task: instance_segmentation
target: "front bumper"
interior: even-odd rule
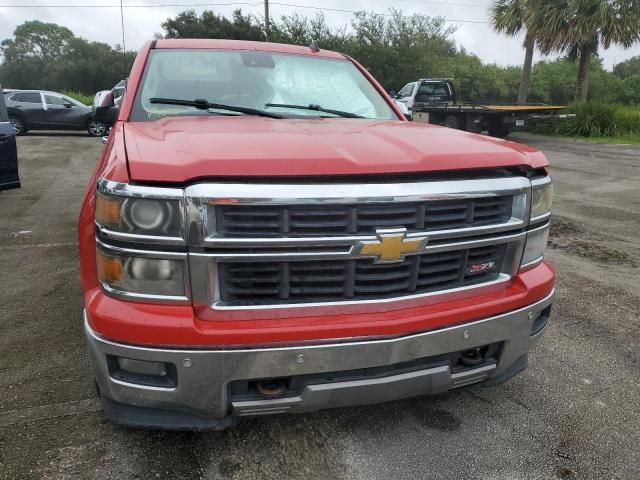
[[[407,336],[372,340],[263,348],[189,350],[140,347],[116,343],[102,338],[93,331],[85,316],[85,329],[90,357],[106,414],[116,421],[124,424],[154,428],[199,429],[223,428],[229,426],[235,417],[288,412],[293,413],[309,412],[324,408],[384,402],[413,396],[438,393],[476,383],[500,383],[526,368],[527,352],[541,335],[547,322],[541,326],[538,314],[552,305],[552,292],[544,299],[514,311],[464,324]],[[330,372],[340,372],[391,366],[424,358],[462,351],[495,343],[502,344],[497,362],[454,373],[446,363],[401,373],[307,385],[294,395],[279,398],[255,399],[235,399],[231,397],[229,384],[235,381],[292,377]],[[175,366],[175,386],[153,386],[134,383],[114,377],[111,366],[114,358],[162,362]]]

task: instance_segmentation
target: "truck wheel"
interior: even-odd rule
[[[455,129],[460,129],[460,120],[457,116],[451,115],[450,115],[445,118],[444,126]]]
[[[21,118],[13,116],[11,116],[10,119],[10,123],[16,136],[21,135],[27,132],[27,130],[24,123]]]
[[[102,123],[94,121],[95,120],[90,120],[87,125],[87,131],[91,136],[98,137],[106,135],[107,130],[106,126]]]
[[[508,127],[502,125],[498,126],[489,127],[488,132],[490,136],[498,138],[505,138],[509,135],[510,131]]]

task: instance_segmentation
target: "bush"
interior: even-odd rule
[[[572,109],[576,116],[571,121],[562,125],[566,130],[564,133],[571,136],[592,137],[600,137],[615,136],[617,132],[615,120],[616,106],[598,103],[585,103],[575,105]]]
[[[67,96],[77,100],[86,105],[91,106],[93,103],[94,96],[75,91],[63,91],[62,93]]]
[[[589,137],[613,137],[640,134],[640,108],[627,106],[598,103],[593,102],[574,105],[568,112],[575,115],[575,117],[565,118],[555,118],[551,123],[539,126],[536,130],[540,133],[554,134],[566,136]]]
[[[640,134],[640,107],[629,107],[617,106],[615,112],[614,119],[619,135],[632,134]]]

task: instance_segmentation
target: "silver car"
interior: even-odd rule
[[[91,136],[101,136],[105,134],[106,128],[102,123],[93,121],[92,108],[70,97],[56,92],[36,90],[11,90],[2,92],[5,98],[10,121],[16,135],[21,135],[30,130],[86,130]]]

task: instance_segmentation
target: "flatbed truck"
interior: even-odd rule
[[[522,130],[539,120],[558,114],[567,107],[542,104],[508,105],[459,102],[457,96],[455,88],[450,79],[436,79],[432,78],[418,80],[407,84],[399,92],[392,95],[397,102],[405,105],[409,113],[409,118],[418,122],[435,124],[476,133],[488,132],[491,136],[504,138],[513,131]]]

